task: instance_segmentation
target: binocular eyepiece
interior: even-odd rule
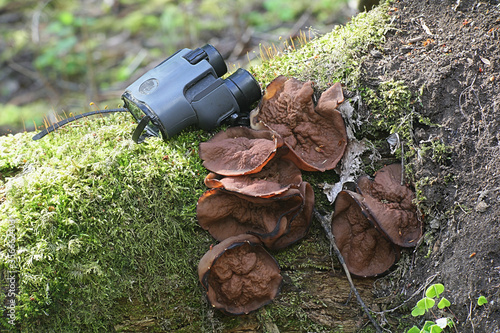
[[[186,48],[178,51],[142,76],[128,87],[121,97],[124,103],[124,108],[108,110],[93,111],[66,119],[49,127],[35,135],[32,139],[37,140],[66,124],[83,117],[101,113],[124,112],[129,111],[139,123],[132,136],[134,142],[139,143],[149,136],[161,136],[165,141],[191,125],[198,125],[201,129],[208,130],[215,128],[228,118],[234,124],[243,125],[248,116],[252,104],[261,98],[261,90],[259,85],[249,72],[241,68],[225,79],[220,78],[227,72],[227,67],[220,53],[211,45],[207,44],[203,47],[192,50]]]
[[[125,106],[129,110],[139,123],[133,134],[133,141],[142,142],[146,136],[160,136],[166,140],[177,134],[186,127],[197,124],[201,129],[208,130],[215,128],[228,118],[236,118],[240,115],[247,115],[252,104],[261,98],[261,90],[259,85],[249,72],[241,68],[225,79],[220,78],[227,72],[227,67],[220,53],[212,46],[208,44],[195,50],[183,49],[178,51],[141,77],[127,88],[122,96]]]

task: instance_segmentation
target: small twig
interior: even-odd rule
[[[373,312],[373,313],[378,314],[383,314],[393,312],[405,305],[407,303],[414,297],[419,294],[422,290],[427,288],[427,286],[441,273],[439,272],[436,273],[428,278],[427,279],[424,285],[423,285],[408,298],[399,305],[391,309],[378,312],[374,311]]]
[[[401,141],[401,186],[405,185],[404,184],[404,151],[404,143],[405,142]]]
[[[472,91],[474,94],[476,98],[478,103],[482,113],[483,109],[483,108],[480,101],[479,96],[478,96],[476,91],[473,88]],[[484,114],[483,117],[484,119]]]
[[[420,18],[420,22],[423,29],[427,34],[432,36],[433,34],[430,30],[425,23],[422,18]]]
[[[365,304],[357,290],[353,282],[348,269],[345,263],[344,259],[337,246],[329,224],[326,218],[319,213],[315,208],[314,211],[314,215],[321,224],[324,229],[326,234],[335,253],[344,270],[351,288],[351,290],[355,295],[358,302],[364,311],[375,328],[377,333],[382,333],[383,330],[378,323],[372,316],[370,312],[371,311]]]
[[[470,305],[469,314],[467,320],[470,320],[472,329],[472,333],[475,333],[475,328],[473,323],[472,314],[472,302],[471,300]]]
[[[435,64],[436,64],[436,61],[432,60],[429,56],[426,56],[426,58]]]
[[[40,43],[39,29],[39,25],[40,17],[44,8],[52,1],[50,0],[46,0],[38,5],[32,17],[31,29],[32,35],[32,41],[36,44]]]
[[[408,40],[407,42],[412,44],[420,41],[424,39],[424,37],[423,36],[419,36]]]

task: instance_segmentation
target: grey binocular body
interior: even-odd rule
[[[214,47],[208,44],[195,50],[181,49],[154,68],[146,73],[127,88],[122,96],[125,106],[133,115],[139,123],[133,134],[134,141],[139,142],[148,136],[161,136],[166,140],[177,134],[183,129],[192,125],[196,125],[202,129],[207,130],[213,129],[230,117],[235,117],[240,114],[248,114],[250,106],[261,97],[260,86],[249,72],[241,68],[225,79],[221,78],[228,70],[222,57]]]
[[[153,136],[162,137],[165,141],[191,125],[196,125],[205,130],[210,130],[218,126],[224,121],[229,119],[233,125],[244,125],[242,119],[247,119],[252,104],[261,98],[261,90],[259,84],[249,72],[240,68],[223,80],[222,76],[227,72],[227,67],[220,53],[212,46],[208,44],[202,47],[192,50],[186,48],[178,51],[142,76],[128,87],[121,96],[124,103],[124,108],[99,110],[85,113],[65,119],[48,127],[34,136],[32,140],[37,140],[68,123],[84,117],[99,114],[118,112],[130,112],[139,123],[132,135],[133,140],[137,143],[143,142],[146,137]]]

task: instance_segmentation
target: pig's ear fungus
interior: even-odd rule
[[[259,172],[272,158],[276,153],[278,148],[283,145],[282,139],[272,131],[259,131],[246,127],[232,127],[218,133],[208,141],[200,143],[199,154],[205,168],[215,173],[226,176],[236,176],[250,174]]]
[[[259,237],[266,246],[272,246],[273,243],[286,232],[289,222],[299,211],[303,205],[303,197],[298,189],[290,189],[279,195],[267,198],[262,198],[243,195],[235,192],[230,192],[220,188],[207,190],[199,199],[197,205],[197,219],[200,226],[211,234],[216,239],[221,241],[227,238],[241,234],[250,233]]]
[[[278,238],[275,242],[267,247],[272,250],[280,250],[303,239],[307,234],[310,228],[315,200],[313,188],[308,182],[303,182],[299,190],[303,199],[303,206],[296,216],[290,221],[284,234]]]
[[[273,158],[260,172],[248,175],[228,177],[209,172],[205,179],[205,185],[210,188],[222,188],[228,191],[235,192],[250,196],[266,198],[280,194],[291,188],[299,188],[302,182],[301,170],[291,161],[277,158]]]
[[[258,238],[251,235],[238,235],[227,239],[212,248],[203,256],[199,263],[198,270],[199,279],[205,290],[209,302],[213,307],[226,313],[236,315],[247,314],[271,302],[279,293],[282,283],[282,278],[279,267],[276,261],[264,248]]]
[[[286,156],[295,163],[300,169],[308,171],[323,171],[333,169],[340,160],[344,153],[347,145],[347,135],[345,125],[340,113],[336,108],[344,99],[340,83],[335,84],[322,94],[316,106],[314,106],[312,81],[302,82],[294,78],[279,76],[270,83],[258,108],[251,113],[251,127],[257,129],[270,128],[282,137],[286,145],[290,148],[290,153]]]
[[[401,185],[402,168],[400,164],[393,164],[384,167],[377,172],[373,181],[366,177],[361,177],[358,181],[358,192],[362,194],[364,205],[382,232],[395,244],[404,247],[414,247],[423,234],[423,224],[417,214],[416,206],[413,202],[415,198],[414,192],[407,185]]]
[[[338,195],[335,202],[335,209],[332,219],[332,232],[335,238],[335,241],[344,259],[349,272],[354,275],[361,277],[370,277],[382,274],[389,270],[394,263],[399,259],[399,249],[395,246],[379,231],[375,227],[362,203],[363,197],[355,192],[347,191],[341,191]]]

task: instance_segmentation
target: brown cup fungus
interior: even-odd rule
[[[315,201],[313,187],[308,183],[304,181],[299,189],[304,201],[302,208],[299,212],[288,224],[284,234],[278,238],[273,243],[268,246],[271,250],[280,250],[300,240],[306,236],[312,222],[312,217]]]
[[[422,223],[418,217],[416,207],[413,202],[415,195],[411,189],[404,185],[401,185],[402,169],[401,164],[393,164],[384,167],[377,172],[373,181],[366,177],[361,177],[358,181],[358,191],[364,198],[363,202],[366,209],[373,218],[380,229],[394,244],[404,247],[412,247],[416,246],[417,242],[421,237],[423,232],[423,227]]]
[[[250,174],[259,172],[273,157],[276,153],[278,148],[283,145],[282,139],[271,131],[259,131],[244,127],[232,127],[218,133],[208,141],[200,143],[199,156],[204,161],[203,165],[209,170],[220,175],[229,176],[236,176]]]
[[[239,235],[226,239],[214,247],[203,256],[199,263],[198,270],[199,279],[205,290],[208,300],[213,307],[226,313],[236,315],[249,313],[272,301],[280,291],[282,280],[279,267],[276,261],[262,246],[258,238],[251,235]]]
[[[219,175],[215,173],[210,173],[205,179],[205,185],[210,188],[220,188],[250,196],[261,197],[265,198],[274,196],[282,193],[291,188],[298,188],[302,182],[301,172],[293,162],[275,157],[265,165],[261,171],[257,173],[239,176],[228,177]]]
[[[257,129],[271,129],[280,135],[290,150],[287,158],[293,161],[300,169],[308,171],[323,171],[335,168],[343,155],[347,145],[347,135],[345,125],[340,113],[336,108],[344,99],[340,83],[335,84],[322,94],[316,106],[314,105],[313,98],[314,91],[312,87],[313,83],[309,81],[304,83],[294,78],[287,78],[283,76],[279,76],[266,87],[266,92],[257,109],[251,112],[251,127]]]
[[[347,144],[346,130],[341,114],[336,108],[344,99],[341,86],[338,82],[322,94],[316,106],[314,104],[312,82],[304,82],[279,76],[267,88],[266,93],[258,108],[250,114],[252,128],[234,127],[217,134],[207,142],[200,143],[200,156],[205,167],[211,171],[205,179],[205,185],[210,188],[199,198],[197,206],[197,216],[199,224],[221,243],[217,245],[202,258],[199,267],[199,279],[207,291],[208,299],[214,307],[227,313],[238,314],[248,313],[271,301],[278,293],[282,280],[275,260],[263,249],[262,245],[273,250],[279,250],[305,237],[311,224],[314,205],[314,192],[310,184],[302,181],[300,169],[310,171],[322,171],[333,169],[342,157]]]
[[[399,257],[399,250],[376,229],[370,216],[366,211],[362,203],[363,199],[361,195],[351,191],[341,191],[338,195],[335,202],[335,209],[332,219],[332,233],[335,237],[335,241],[343,257],[349,272],[354,275],[361,277],[377,276],[387,271],[396,261]]]
[[[290,189],[283,193],[269,198],[263,198],[248,196],[220,189],[212,189],[205,192],[199,200],[197,206],[197,218],[201,227],[206,230],[216,239],[221,241],[229,237],[241,234],[248,233],[258,236],[266,246],[271,247],[273,243],[287,231],[289,223],[300,211],[303,205],[303,197],[299,189]]]

